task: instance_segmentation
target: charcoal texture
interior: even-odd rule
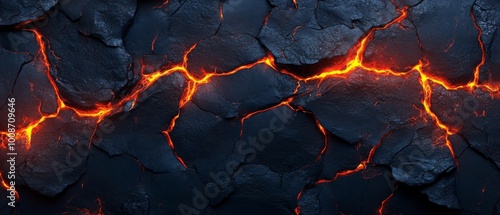
[[[500,7],[499,1],[483,0],[202,0],[118,0],[0,0],[0,156],[1,164],[0,214],[24,215],[83,214],[167,215],[171,214],[194,215],[270,214],[275,215],[388,214],[451,214],[500,214]],[[9,120],[15,117],[15,180],[11,179],[10,169]],[[8,205],[10,181],[15,182],[15,208]]]
[[[44,13],[49,13],[49,10],[55,6],[59,1],[57,0],[45,0],[29,1],[7,0],[2,0],[0,3],[1,7],[0,8],[0,26],[11,25],[15,25],[24,22],[28,22],[43,16]]]

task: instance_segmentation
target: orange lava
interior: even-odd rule
[[[281,106],[287,106],[294,110],[295,110],[289,103],[293,101],[293,97],[291,97],[283,101],[276,105],[263,109],[250,113],[240,119],[241,124],[240,137],[243,135],[244,126],[244,122],[248,119],[255,115],[266,112],[270,110],[272,110]]]
[[[351,51],[344,66],[339,68],[328,69],[321,73],[307,78],[296,78],[300,81],[306,82],[316,80],[322,81],[327,78],[334,77],[343,77],[357,69],[361,69],[381,75],[402,76],[407,76],[413,72],[419,73],[423,96],[421,102],[424,108],[425,114],[431,118],[437,127],[443,130],[445,143],[444,144],[449,150],[454,160],[456,161],[456,157],[449,137],[458,131],[445,124],[432,109],[432,98],[433,90],[431,83],[437,84],[448,90],[466,90],[470,92],[476,89],[482,89],[492,93],[498,93],[499,89],[493,86],[479,84],[479,79],[480,71],[485,62],[486,54],[484,45],[481,39],[482,32],[476,22],[474,15],[472,14],[476,28],[479,30],[478,39],[482,52],[482,59],[481,63],[477,65],[474,71],[474,79],[465,85],[459,86],[453,86],[438,78],[424,73],[423,68],[428,65],[425,58],[421,59],[416,66],[415,64],[411,71],[407,73],[392,70],[384,68],[372,67],[363,64],[363,56],[367,46],[372,38],[375,31],[386,29],[392,25],[401,23],[408,15],[408,8],[406,7],[400,10],[400,15],[395,19],[382,27],[372,28]],[[374,152],[378,146],[373,147],[368,158],[360,163],[355,169],[342,171],[337,173],[333,179],[322,179],[315,182],[314,185],[331,182],[341,177],[348,176],[365,169],[367,165],[371,160]],[[295,211],[296,215],[300,213],[300,208],[298,205]]]
[[[478,41],[482,50],[482,62],[475,67],[473,80],[465,85],[453,86],[438,78],[425,73],[423,69],[428,64],[424,57],[409,72],[395,71],[386,68],[367,66],[363,62],[364,53],[375,32],[379,30],[383,30],[393,25],[400,25],[408,16],[408,7],[399,10],[400,15],[385,25],[373,28],[349,51],[345,64],[340,67],[328,68],[324,71],[310,77],[302,78],[288,71],[278,69],[274,62],[274,57],[269,55],[253,63],[241,66],[232,70],[221,73],[203,71],[203,77],[197,77],[188,70],[188,56],[196,47],[196,43],[184,52],[183,61],[166,69],[162,69],[148,74],[141,73],[141,78],[128,95],[106,104],[97,104],[94,108],[87,110],[79,109],[66,104],[58,89],[56,81],[50,74],[51,66],[48,59],[47,52],[50,48],[39,31],[35,30],[29,30],[34,34],[39,47],[37,60],[43,64],[43,69],[54,91],[57,107],[56,112],[49,114],[41,114],[40,119],[30,119],[28,125],[17,130],[18,139],[22,139],[26,149],[30,149],[33,134],[42,126],[45,120],[57,117],[61,110],[72,110],[77,117],[95,119],[98,125],[104,118],[122,111],[126,105],[132,102],[132,109],[143,92],[148,89],[160,79],[175,73],[181,74],[186,79],[186,86],[178,104],[179,112],[171,121],[167,129],[163,133],[166,137],[169,145],[181,164],[186,167],[185,163],[175,152],[175,148],[170,135],[175,127],[176,122],[180,117],[183,107],[191,101],[199,86],[209,83],[215,77],[232,75],[240,71],[251,68],[257,65],[266,65],[297,80],[297,87],[294,93],[296,95],[301,84],[312,81],[320,81],[333,77],[343,77],[358,69],[362,69],[377,75],[385,75],[399,77],[407,77],[412,73],[418,73],[420,78],[419,82],[422,88],[422,95],[421,102],[426,116],[430,117],[435,125],[444,132],[445,143],[454,159],[455,155],[449,137],[458,131],[445,124],[432,109],[432,101],[433,89],[431,84],[437,84],[448,90],[466,90],[470,92],[480,89],[493,93],[499,93],[499,86],[495,86],[479,83],[480,72],[485,62],[486,56],[485,48],[481,39],[482,31],[476,23],[476,18],[471,14],[478,32]],[[338,178],[350,175],[365,169],[371,160],[377,145],[370,152],[370,156],[359,164],[355,169],[338,172],[333,179],[324,179],[317,181],[314,185],[330,182]],[[290,97],[278,104],[268,108],[250,113],[241,118],[242,126],[241,135],[243,130],[244,121],[256,114],[264,112],[277,107],[285,105],[296,111],[306,111],[298,107],[292,107],[290,103],[294,97]],[[317,127],[325,137],[325,145],[320,154],[321,156],[326,149],[327,137],[326,129],[316,120]],[[151,50],[154,51],[158,34],[151,43]],[[225,18],[221,6],[219,12],[220,19]],[[294,6],[298,8],[298,0],[293,0]],[[301,213],[298,205],[294,213]],[[7,135],[5,131],[0,131],[1,136]],[[264,24],[265,26],[270,15],[267,15]],[[101,204],[99,199],[100,210],[99,215],[102,211]],[[386,200],[382,203],[381,211]],[[292,33],[296,33],[298,26]],[[300,198],[302,191],[296,199]],[[3,180],[1,184],[5,187]],[[168,0],[162,6],[168,3]]]
[[[482,53],[482,58],[480,64],[477,65],[474,72],[474,78],[467,86],[472,89],[476,88],[479,83],[480,70],[485,63],[486,61],[486,55],[485,46],[481,38],[483,33],[482,29],[478,26],[476,18],[473,12],[471,10],[471,17],[472,17],[475,28],[477,29],[479,33],[478,36],[478,42],[479,42]]]
[[[154,52],[155,48],[155,44],[158,38],[158,31],[152,41],[151,46],[151,51]]]
[[[169,0],[166,0],[166,1],[161,4],[161,5],[155,6],[152,8],[159,9],[160,9],[169,3]]]
[[[83,209],[79,209],[79,211],[81,214],[90,215],[105,215],[103,211],[102,201],[99,198],[96,200],[98,204],[98,210],[94,212],[90,211],[90,210],[85,208]],[[66,212],[64,213],[62,214],[69,214]]]
[[[8,182],[5,182],[3,178],[2,173],[0,173],[0,180],[3,188],[8,189],[11,187],[6,183]]]
[[[1,186],[6,190],[7,190],[11,187],[10,186],[4,179],[1,172],[0,173],[0,178]],[[15,194],[15,198],[18,199],[19,199],[19,195],[17,191],[14,191]]]
[[[394,192],[390,194],[387,198],[382,201],[381,205],[378,210],[379,211],[377,211],[379,215],[383,215],[383,211],[386,204],[393,196],[394,194]]]
[[[297,206],[294,210],[294,214],[296,215],[300,215],[301,210],[299,205],[297,204]],[[304,191],[305,190],[303,190],[299,192],[296,199],[297,201],[298,202],[300,199]]]
[[[223,21],[224,17],[223,9],[222,4],[221,2],[219,5],[219,15],[220,21]]]

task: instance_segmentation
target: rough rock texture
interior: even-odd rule
[[[496,83],[497,85],[500,80],[500,77],[497,71],[500,69],[500,58],[496,52],[494,51],[500,49],[500,37],[498,33],[498,30],[500,26],[500,18],[496,14],[500,7],[500,2],[496,1],[484,1],[480,0],[476,2],[473,8],[473,13],[476,18],[478,26],[482,29],[482,35],[481,37],[484,44],[486,53],[487,53],[486,58],[485,65],[483,68],[481,76],[481,80],[485,82]]]
[[[60,12],[52,21],[42,28],[43,33],[48,37],[52,37],[55,39],[47,43],[45,52],[48,53],[49,63],[52,65],[51,70],[51,75],[56,81],[62,96],[65,101],[75,106],[83,108],[90,108],[100,104],[105,104],[112,101],[127,84],[128,80],[132,78],[131,67],[131,60],[130,56],[123,47],[116,47],[108,48],[103,42],[96,38],[84,35],[78,31],[78,26],[75,25]],[[68,37],[72,39],[64,39]]]
[[[2,0],[0,3],[0,26],[9,25],[13,25],[32,20],[36,19],[40,17],[45,13],[46,13],[60,1],[56,0],[38,0],[34,1],[14,0]]]
[[[409,123],[414,115],[419,115],[419,110],[421,94],[419,83],[414,81],[414,78],[407,78],[381,77],[376,81],[365,71],[360,70],[353,72],[350,76],[342,78],[332,78],[319,82],[312,82],[308,85],[302,85],[306,93],[299,97],[295,100],[297,104],[314,113],[320,123],[330,132],[334,135],[352,144],[356,144],[362,141],[372,146],[378,143],[381,138],[387,133],[396,128]],[[387,86],[403,89],[389,94],[381,93],[386,91]]]
[[[68,0],[62,1],[0,0],[0,181],[0,214],[35,214],[39,215],[106,214],[145,215],[182,214],[228,215],[239,214],[306,215],[329,214],[500,214],[500,36],[500,2],[488,0],[215,0],[156,0],[142,1]],[[15,182],[15,209],[8,205],[10,182]],[[16,152],[16,174],[9,173],[10,167],[11,151]],[[9,143],[9,131],[17,136],[14,151]]]
[[[95,36],[101,39],[107,46],[119,46],[123,44],[122,39],[136,11],[137,2],[128,0],[126,1],[115,1],[111,2],[107,1],[89,1],[86,6],[82,11],[82,16],[79,22],[80,27],[79,30],[82,34]]]
[[[262,29],[259,37],[265,47],[269,49],[277,60],[278,63],[298,65],[305,64],[313,64],[322,59],[327,59],[345,55],[355,42],[368,30],[372,27],[385,24],[395,17],[396,13],[394,6],[390,2],[378,1],[320,1],[306,0],[302,1],[295,6],[292,1],[282,0],[269,1],[274,7],[269,16],[267,23]]]
[[[419,39],[415,28],[412,23],[408,21],[404,21],[401,26],[393,26],[383,31],[377,31],[375,34],[373,39],[368,46],[365,53],[363,62],[372,66],[383,67],[397,71],[409,71],[422,58],[423,54],[419,43]],[[400,50],[406,50],[403,52]]]
[[[424,1],[410,10],[412,20],[419,38],[424,56],[429,61],[430,66],[426,67],[426,72],[430,74],[435,75],[448,82],[455,85],[468,83],[473,77],[475,67],[480,63],[482,54],[480,44],[478,37],[479,32],[474,21],[471,11],[475,1],[473,0],[453,2],[443,1],[438,2]]]
[[[42,129],[36,132],[44,135],[37,135],[32,139],[33,143],[42,143],[40,144],[35,144],[30,149],[25,158],[25,162],[21,167],[20,175],[27,187],[38,192],[43,195],[54,196],[60,193],[70,185],[76,183],[86,170],[86,161],[89,151],[89,145],[92,134],[92,124],[96,122],[84,120],[77,121],[73,119],[73,113],[68,112],[60,113],[60,119],[56,118],[46,121]],[[78,134],[72,134],[75,130],[79,130]]]
[[[209,83],[199,87],[198,92],[194,95],[193,102],[203,110],[208,111],[224,118],[233,118],[239,116],[245,116],[253,112],[264,109],[283,100],[288,96],[292,94],[297,84],[289,75],[281,74],[266,65],[258,65],[251,68],[243,70],[233,75],[227,76],[216,77]]]

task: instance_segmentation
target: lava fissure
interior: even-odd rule
[[[477,89],[484,90],[492,94],[500,92],[500,86],[480,83],[480,72],[486,61],[486,53],[485,46],[482,40],[483,31],[478,24],[475,16],[471,9],[471,15],[475,27],[478,31],[478,40],[482,52],[481,61],[475,68],[473,72],[474,77],[467,84],[454,86],[439,78],[426,73],[423,69],[430,65],[424,56],[409,72],[396,71],[386,68],[364,65],[364,54],[376,31],[384,30],[393,25],[400,24],[409,16],[408,6],[398,10],[401,14],[385,25],[371,28],[349,51],[346,55],[347,58],[340,69],[327,69],[318,74],[303,78],[296,75],[292,72],[277,67],[273,56],[269,54],[265,57],[249,64],[240,66],[230,71],[225,71],[221,73],[203,71],[203,77],[196,77],[188,68],[188,56],[197,46],[197,42],[184,52],[182,62],[148,74],[144,74],[144,68],[141,69],[141,76],[128,95],[107,104],[96,104],[95,108],[88,110],[80,109],[67,105],[59,90],[56,79],[52,77],[51,72],[52,68],[47,53],[47,49],[57,58],[54,52],[50,48],[39,31],[33,29],[27,30],[34,34],[39,47],[38,54],[36,58],[44,66],[43,70],[54,92],[57,108],[53,113],[44,114],[39,110],[41,117],[37,119],[31,119],[27,126],[18,130],[17,135],[22,139],[26,149],[29,150],[31,146],[32,136],[46,120],[58,117],[62,110],[71,110],[77,116],[83,118],[92,118],[97,121],[89,143],[90,147],[99,123],[105,118],[122,111],[129,102],[133,104],[130,109],[134,108],[139,97],[144,91],[148,89],[160,79],[175,73],[181,74],[186,80],[186,85],[178,104],[179,111],[171,120],[166,130],[162,131],[172,152],[186,169],[187,167],[182,158],[177,155],[170,133],[175,129],[176,122],[180,117],[183,107],[190,102],[200,86],[209,83],[213,77],[229,76],[243,70],[251,68],[257,65],[266,65],[283,74],[288,75],[297,81],[297,86],[292,95],[280,103],[267,108],[255,111],[244,116],[240,119],[241,125],[240,138],[243,134],[245,120],[253,116],[285,105],[296,111],[301,111],[313,117],[319,130],[324,136],[325,145],[318,156],[318,161],[324,153],[329,141],[327,131],[312,112],[306,110],[302,107],[294,107],[290,104],[298,94],[301,84],[316,81],[321,83],[324,79],[335,77],[346,78],[346,76],[359,69],[371,72],[375,75],[384,75],[407,78],[410,74],[418,73],[420,77],[418,81],[421,87],[422,97],[420,102],[426,115],[421,118],[430,118],[435,125],[443,132],[444,143],[457,163],[450,137],[460,131],[443,122],[432,108],[433,84],[438,85],[449,91],[464,90],[471,92]],[[367,159],[361,161],[356,168],[337,172],[333,178],[318,180],[300,192],[297,196],[297,204],[305,190],[324,183],[329,183],[341,177],[345,177],[356,173],[365,170],[372,160],[374,153],[382,143],[373,146]],[[382,202],[378,212],[382,214],[384,206],[394,193],[393,193]],[[224,19],[223,5],[219,4],[219,15],[221,23]],[[158,36],[158,31],[151,44],[151,51],[154,52]],[[302,26],[296,26],[292,33],[292,42],[296,33]],[[0,177],[3,188],[8,188],[0,172]],[[300,214],[300,206],[296,204],[295,214]],[[297,0],[292,0],[295,8],[299,8]],[[98,215],[102,213],[102,206],[99,199],[99,210]],[[264,25],[268,23],[269,13],[265,19]],[[421,49],[420,39],[417,31],[417,38]],[[6,136],[6,132],[0,131],[1,136]],[[168,0],[160,6],[161,7],[167,4]],[[449,48],[454,44],[454,39]]]
[[[394,193],[393,191],[387,198],[382,201],[380,206],[378,210],[377,211],[379,215],[383,215],[383,213],[385,206],[389,200],[393,197]]]

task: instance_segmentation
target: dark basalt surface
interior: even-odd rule
[[[123,214],[128,215],[190,214],[194,215],[271,214],[275,215],[388,214],[480,214],[491,215],[500,213],[500,2],[488,0],[345,0],[152,0],[142,1],[68,0],[62,1],[0,0],[0,159],[1,169],[0,214],[81,215]],[[9,109],[8,98],[15,98],[17,139],[16,176],[16,208],[8,207],[8,152],[6,134]]]
[[[368,75],[366,71],[359,70],[344,78],[332,78],[319,82],[311,82],[307,85],[302,85],[304,93],[295,100],[296,104],[312,112],[326,129],[334,135],[346,141],[351,144],[361,143],[373,146],[387,133],[394,129],[412,122],[412,116],[419,115],[421,93],[419,83],[415,82],[413,78],[407,78],[381,77],[377,81]],[[386,91],[388,87],[402,90],[391,90],[391,94],[381,93]]]
[[[98,104],[104,104],[109,102],[114,99],[127,84],[132,77],[131,66],[131,59],[129,55],[123,47],[109,47],[101,41],[94,37],[86,36],[78,31],[78,26],[73,24],[64,14],[60,13],[42,28],[42,33],[49,37],[53,37],[55,39],[49,42],[47,48],[48,53],[50,49],[49,61],[53,66],[51,69],[51,76],[56,80],[62,96],[68,103],[81,108],[91,108]]]
[[[500,2],[492,1],[477,1],[473,8],[473,12],[476,17],[478,25],[483,31],[482,39],[486,48],[486,61],[482,71],[483,71],[481,78],[481,80],[485,82],[496,83],[498,84],[500,77],[496,71],[498,71],[500,67],[500,57],[494,52],[500,48],[500,41],[499,36],[497,32],[500,24],[500,18],[494,14],[500,9]]]
[[[407,71],[411,70],[413,66],[419,62],[423,55],[422,50],[420,47],[417,31],[412,23],[408,21],[404,21],[401,26],[392,26],[385,30],[376,32],[372,41],[368,46],[364,55],[363,62],[369,65],[386,68],[396,71]],[[403,52],[400,50],[406,50]]]
[[[56,0],[38,0],[34,1],[12,0],[2,0],[0,3],[1,7],[0,8],[0,26],[11,25],[15,25],[24,22],[36,19],[41,16],[46,12],[56,5],[60,1]]]
[[[167,143],[167,141],[160,131],[165,128],[178,112],[178,102],[185,84],[184,78],[178,74],[172,74],[172,75],[161,79],[153,86],[143,93],[135,105],[132,110],[127,110],[119,114],[110,117],[106,119],[99,125],[94,141],[95,145],[105,151],[111,156],[125,154],[138,159],[144,167],[154,172],[176,172],[184,168],[179,164]],[[149,147],[144,147],[144,145],[149,145]]]
[[[478,40],[478,31],[475,27],[474,18],[470,15],[475,1],[474,0],[453,2],[442,1],[438,2],[424,1],[410,10],[411,18],[417,31],[423,54],[424,54],[431,65],[425,69],[427,73],[435,75],[454,85],[468,83],[473,77],[473,72],[475,68],[481,61],[481,49]]]
[[[44,135],[37,135],[32,141],[35,143],[45,143],[43,144],[34,144],[30,151],[26,153],[25,162],[21,166],[20,175],[27,187],[43,195],[50,196],[54,196],[60,193],[68,186],[77,182],[82,175],[86,172],[86,160],[89,150],[88,146],[92,135],[92,122],[85,120],[78,121],[73,119],[74,115],[65,112],[60,114],[60,119],[56,119],[46,121],[42,129],[38,132]],[[79,130],[78,134],[72,134],[75,130]]]
[[[214,78],[210,83],[199,87],[198,91],[193,98],[193,103],[203,110],[210,112],[218,116],[229,119],[240,116],[245,116],[253,112],[264,109],[280,102],[286,98],[292,95],[297,85],[293,78],[288,75],[281,74],[266,65],[258,65],[251,68],[243,70],[231,76],[223,76]]]
[[[309,0],[301,1],[296,10],[292,1],[283,0],[269,1],[274,7],[269,16],[267,24],[261,30],[259,37],[263,44],[274,56],[278,63],[298,65],[305,64],[313,64],[322,59],[327,59],[345,55],[354,43],[369,29],[374,26],[382,25],[393,19],[396,15],[395,7],[390,2],[378,1],[317,1]]]
[[[498,111],[491,111],[491,110],[500,108],[500,103],[496,100],[487,95],[484,91],[478,90],[472,93],[458,92],[447,92],[441,88],[437,88],[433,103],[436,108],[441,108],[446,110],[450,109],[454,109],[458,110],[458,115],[451,114],[450,112],[442,112],[442,116],[450,126],[463,128],[458,133],[459,135],[464,137],[469,143],[471,147],[481,152],[499,167],[500,167],[500,152],[499,148],[500,138],[500,133],[492,130],[499,131],[495,126],[491,124],[490,120],[498,121],[500,116]],[[452,102],[456,102],[457,105],[452,106]]]

